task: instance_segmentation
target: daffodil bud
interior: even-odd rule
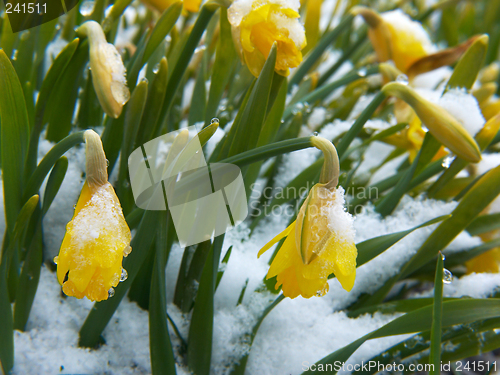
[[[479,75],[479,81],[483,84],[485,84],[491,82],[495,82],[497,81],[500,74],[500,64],[497,62],[493,62],[493,63],[487,66],[482,69]]]
[[[393,60],[396,67],[401,71],[406,73],[411,65],[419,59],[432,53],[435,49],[427,33],[423,28],[421,24],[412,20],[399,9],[392,11],[380,14],[368,8],[359,6],[354,8],[350,11],[355,15],[361,15],[369,26],[368,36],[380,62],[384,62],[389,60]]]
[[[489,82],[482,85],[482,86],[477,89],[473,90],[473,92],[472,93],[477,100],[480,105],[484,104],[485,103],[496,93],[498,89],[498,85],[494,82]]]
[[[306,298],[324,295],[328,290],[328,276],[333,273],[346,291],[350,291],[353,287],[356,273],[356,263],[357,251],[354,241],[353,217],[344,209],[344,191],[341,187],[337,187],[339,172],[338,156],[334,146],[326,139],[319,137],[311,137],[311,144],[322,151],[325,159],[319,183],[313,186],[302,206],[296,220],[287,229],[272,240],[259,252],[259,256],[282,238],[287,237],[272,263],[266,278],[277,276],[276,288],[282,285],[283,293],[286,297],[294,298],[300,295]]]
[[[113,288],[117,286],[119,282],[126,279],[127,273],[122,267],[122,259],[131,252],[130,242],[131,236],[129,228],[124,218],[120,203],[113,188],[107,180],[107,164],[100,137],[93,130],[87,130],[85,134],[86,146],[86,171],[87,177],[78,200],[72,220],[66,225],[66,232],[58,256],[53,260],[57,265],[57,276],[65,295],[81,298],[85,296],[92,301],[102,301],[115,294]]]
[[[458,156],[470,162],[477,162],[481,160],[481,153],[477,144],[471,134],[448,112],[439,106],[423,98],[407,85],[395,82],[392,82],[385,85],[382,90],[387,96],[394,96],[408,103],[413,109],[422,122],[436,138],[445,146]]]
[[[240,57],[254,76],[258,77],[270,52],[272,45],[277,42],[277,55],[275,69],[277,73],[285,76],[289,75],[289,68],[297,67],[303,59],[301,51],[306,45],[306,41],[304,28],[299,21],[300,14],[298,13],[300,2],[296,0],[285,3],[278,0],[235,0],[228,9],[228,19],[232,27],[232,34],[235,45]]]
[[[77,29],[78,35],[87,37],[89,42],[90,65],[92,77],[93,85],[102,108],[107,115],[113,118],[118,118],[121,114],[123,105],[130,99],[130,93],[126,84],[125,69],[122,59],[114,45],[107,43],[104,33],[100,25],[94,21],[87,21]]]

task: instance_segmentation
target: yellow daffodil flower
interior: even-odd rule
[[[299,21],[299,1],[290,1],[290,7],[283,7],[283,2],[275,0],[254,0],[251,4],[246,0],[235,0],[228,10],[228,19],[232,27],[232,34],[238,53],[253,75],[257,77],[260,73],[274,43],[277,42],[277,56],[275,68],[276,72],[287,77],[290,68],[297,67],[303,59],[301,51],[306,45],[304,28]]]
[[[123,105],[130,99],[130,93],[126,83],[125,75],[126,71],[122,59],[114,45],[107,43],[104,33],[99,23],[92,21],[88,21],[77,28],[77,34],[88,37],[89,45],[89,56],[93,85],[100,104],[106,114],[113,118],[118,118],[122,111]]]
[[[354,232],[351,215],[344,210],[344,192],[341,187],[337,187],[339,171],[338,157],[335,149],[331,143],[323,138],[315,136],[310,139],[314,146],[322,150],[325,156],[325,160],[319,183],[312,188],[303,204],[295,221],[260,250],[258,256],[263,254],[282,238],[287,237],[273,261],[266,278],[277,277],[276,290],[281,286],[284,296],[294,298],[300,295],[305,298],[309,298],[313,296],[323,296],[329,290],[328,275],[334,274],[345,290],[350,291],[355,282],[357,249],[354,243]]]
[[[123,215],[120,203],[113,188],[107,180],[107,170],[106,160],[99,135],[91,130],[87,130],[85,134],[86,146],[86,179],[76,206],[72,220],[67,224],[66,231],[58,256],[53,260],[57,265],[57,276],[63,291],[66,295],[81,298],[85,296],[92,301],[98,301],[105,300],[114,294],[113,288],[126,278],[127,273],[122,267],[122,258],[131,252],[130,242],[131,234]]]

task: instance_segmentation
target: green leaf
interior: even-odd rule
[[[483,35],[478,37],[475,41],[467,50],[460,59],[454,69],[453,73],[446,86],[444,92],[454,88],[464,88],[470,91],[483,65],[486,55],[488,47],[488,35]]]
[[[142,59],[142,63],[141,66],[147,62],[153,53],[156,49],[170,32],[175,25],[181,13],[183,5],[181,1],[176,1],[168,7],[157,22],[146,45]]]
[[[1,258],[0,267],[0,320],[3,324],[0,324],[0,368],[7,375],[14,365],[14,327],[12,311],[7,282],[7,271],[10,260],[23,233],[37,204],[39,199],[37,194],[28,200],[21,210],[16,219],[12,234],[12,238],[6,251]]]
[[[42,212],[42,216],[44,216],[50,207],[54,199],[58,192],[65,177],[68,167],[68,159],[63,156],[56,162],[51,172],[47,181],[43,198]]]
[[[227,16],[227,9],[224,7],[220,7],[220,34],[216,49],[216,54],[212,72],[208,101],[205,116],[205,122],[208,123],[211,119],[217,115],[219,104],[225,89],[229,82],[230,78],[234,71],[237,61],[237,55],[234,46],[231,29]]]
[[[433,306],[426,306],[406,314],[396,319],[376,330],[371,332],[348,345],[336,351],[325,357],[316,363],[313,369],[306,370],[303,374],[312,374],[321,364],[325,369],[328,364],[332,368],[336,361],[345,362],[362,344],[368,340],[383,337],[426,331],[431,330]],[[442,327],[448,327],[459,324],[465,324],[481,320],[499,316],[500,306],[500,300],[494,299],[464,299],[449,301],[443,303]],[[335,374],[334,370],[328,373]]]
[[[168,249],[167,228],[168,212],[163,210],[160,215],[157,227],[156,244],[156,253],[151,280],[151,285],[149,305],[149,317],[150,351],[152,372],[156,375],[163,374],[167,375],[176,374],[175,360],[170,339],[167,322],[165,269],[167,261],[166,257]],[[168,229],[173,230],[172,225]]]
[[[2,49],[0,51],[0,117],[2,122],[1,131],[1,162],[3,184],[5,213],[8,233],[12,231],[18,214],[23,204],[22,197],[24,187],[23,180],[24,176],[23,174],[28,147],[29,135],[29,128],[28,117],[23,90],[12,65],[9,59]]]
[[[131,285],[147,255],[148,251],[154,240],[157,230],[158,217],[161,212],[157,211],[145,211],[136,234],[131,242],[132,252],[123,262],[123,267],[128,271],[128,279],[118,285],[115,289],[115,295],[107,300],[95,303],[94,307],[90,312],[80,330],[80,335],[79,346],[86,347],[95,347],[99,342],[100,336],[106,326]]]
[[[204,266],[194,307],[189,330],[187,360],[188,366],[196,375],[209,375],[210,371],[212,348],[214,309],[214,299],[215,287],[220,258],[220,254],[224,239],[224,234],[215,238],[211,249]]]
[[[232,251],[233,246],[231,245],[224,256],[221,262],[221,265],[227,265],[228,262]],[[220,271],[218,271],[216,281],[215,289],[217,289],[218,286],[222,278],[224,273],[224,269]]]
[[[197,19],[174,67],[169,79],[167,86],[165,98],[162,107],[160,118],[161,123],[165,122],[169,111],[181,82],[190,60],[211,18],[219,6],[219,5],[210,1],[204,4],[201,8]]]
[[[127,7],[131,4],[133,0],[117,0],[112,6],[108,14],[102,22],[102,26],[104,33],[108,33],[111,30],[113,23],[119,19]]]
[[[337,147],[337,151],[340,159],[342,162],[344,154],[354,139],[360,132],[365,124],[371,117],[380,104],[385,100],[386,96],[380,91],[363,111],[355,121],[349,130],[341,139]]]
[[[474,219],[466,229],[471,236],[476,236],[488,232],[499,229],[500,227],[500,213],[494,213],[496,214],[483,215],[478,217]]]
[[[24,331],[25,327],[27,323],[38,285],[43,257],[42,227],[41,222],[42,215],[40,205],[38,205],[32,216],[30,226],[28,231],[34,234],[30,237],[29,245],[20,276],[19,277],[19,282],[14,309],[14,329]]]
[[[356,262],[358,267],[373,259],[402,239],[407,235],[416,230],[442,221],[450,217],[452,215],[444,215],[431,220],[407,230],[384,235],[366,240],[356,245],[358,252],[358,256]]]
[[[479,181],[467,192],[458,205],[452,212],[452,216],[441,223],[425,242],[401,272],[403,277],[419,268],[432,259],[442,250],[482,212],[500,193],[500,166],[491,170],[481,177]]]
[[[290,90],[294,85],[300,84],[300,82],[317,62],[321,56],[329,46],[333,45],[332,44],[346,27],[350,26],[353,20],[354,16],[350,13],[348,13],[333,30],[330,31],[323,36],[314,48],[314,49],[310,51],[304,60],[299,66],[295,72],[290,80],[289,85]]]
[[[379,201],[379,203],[376,207],[376,211],[380,213],[382,216],[386,216],[392,213],[400,201],[404,194],[408,192],[411,186],[411,182],[416,174],[424,168],[431,160],[438,151],[441,145],[429,131],[425,136],[423,144],[416,157],[409,169],[407,170],[391,192]]]
[[[205,121],[206,101],[207,101],[205,79],[206,72],[207,58],[207,54],[205,49],[205,52],[202,52],[201,62],[197,71],[197,75],[191,99],[189,108],[188,121],[188,126],[194,125],[196,123]]]
[[[247,150],[254,148],[257,144],[261,130],[265,119],[272,83],[276,61],[277,45],[274,44],[270,52],[262,70],[253,88],[247,103],[244,107],[241,107],[229,133],[228,138],[231,142],[227,156],[232,156]]]
[[[443,311],[442,305],[443,303],[443,274],[444,270],[443,257],[440,252],[437,259],[434,287],[434,298],[432,318],[431,335],[430,362],[433,366],[433,370],[428,373],[431,375],[436,375],[440,374],[441,350],[442,315]]]
[[[79,44],[79,39],[77,38],[67,45],[58,55],[49,69],[42,83],[37,99],[35,109],[34,124],[30,139],[25,176],[31,176],[36,166],[37,159],[39,138],[43,123],[43,119],[47,102],[53,89],[56,85],[73,56]]]
[[[46,138],[53,142],[58,142],[70,133],[72,126],[72,120],[80,86],[80,82],[83,75],[83,71],[89,57],[89,52],[88,39],[79,44],[70,61],[64,70],[51,91],[50,95],[45,106],[44,120],[48,123]]]
[[[148,110],[143,113],[140,125],[137,138],[134,149],[154,138],[155,135],[159,134],[159,129],[155,127],[158,122],[162,104],[165,96],[168,79],[168,68],[167,59],[163,58],[160,62],[158,71],[153,80],[150,86],[145,107]]]
[[[124,121],[124,130],[119,169],[119,181],[124,181],[128,180],[128,158],[133,151],[134,143],[137,137],[139,128],[144,111],[148,93],[148,85],[147,81],[142,81],[135,87],[127,106]],[[122,183],[118,185],[117,189],[123,209],[124,213],[128,213],[133,208],[134,202],[130,185],[127,187]]]
[[[56,144],[44,157],[38,165],[28,181],[24,195],[24,200],[27,200],[31,196],[37,193],[47,175],[55,164],[69,149],[78,144],[85,142],[84,137],[84,131],[79,131],[68,136]]]
[[[334,90],[338,88],[346,85],[355,81],[359,79],[363,79],[367,76],[372,75],[378,73],[378,66],[368,68],[365,73],[361,75],[358,71],[354,71],[348,74],[337,80],[317,88],[313,91],[295,101],[296,102],[290,104],[285,110],[283,116],[284,120],[287,120],[295,111],[306,103],[314,103],[317,101],[322,100],[329,96]]]

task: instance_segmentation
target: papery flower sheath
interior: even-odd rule
[[[126,71],[122,59],[114,45],[107,43],[104,33],[100,25],[94,21],[88,21],[77,28],[77,34],[88,37],[89,45],[89,56],[93,85],[100,104],[106,114],[113,118],[118,118],[121,114],[123,105],[130,99],[130,93],[126,83],[126,79],[125,75]]]
[[[113,288],[126,278],[127,273],[122,267],[122,259],[131,252],[130,242],[131,236],[129,228],[124,218],[120,203],[113,188],[107,180],[106,161],[99,135],[89,129],[85,132],[86,146],[86,165],[87,177],[78,200],[72,220],[66,225],[66,232],[58,256],[54,260],[57,265],[57,276],[63,291],[66,295],[81,298],[85,296],[92,301],[103,301],[114,294]]]
[[[323,138],[314,136],[311,143],[321,149],[325,155],[325,161],[319,183],[313,186],[302,206],[295,221],[260,250],[258,256],[260,256],[282,238],[287,237],[273,261],[267,274],[267,278],[277,277],[276,289],[282,286],[283,295],[290,298],[294,298],[300,295],[305,298],[309,298],[313,296],[323,296],[329,290],[328,277],[333,273],[346,291],[350,291],[354,284],[356,272],[356,263],[357,251],[354,241],[353,217],[344,209],[344,191],[342,187],[337,187],[339,169],[337,153],[331,142]]]
[[[297,67],[303,59],[301,51],[306,45],[306,41],[304,28],[300,22],[298,12],[300,4],[299,0],[235,0],[228,9],[228,18],[232,28],[232,34],[238,53],[253,75],[257,77],[262,69],[271,49],[273,43],[277,42],[277,55],[275,69],[277,73],[285,76],[289,75],[289,68]]]

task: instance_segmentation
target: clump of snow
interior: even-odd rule
[[[120,304],[115,314],[103,333],[106,344],[95,350],[78,347],[79,330],[93,305],[88,299],[63,298],[55,274],[42,265],[40,280],[27,327],[25,332],[16,331],[14,336],[15,348],[15,362],[13,375],[35,374],[53,374],[64,373],[95,374],[100,373],[130,375],[150,373],[148,316],[147,312],[125,299]]]
[[[477,101],[473,95],[468,93],[463,90],[455,89],[447,91],[439,100],[438,104],[448,112],[461,123],[464,128],[473,136],[484,126],[485,120],[482,114]]]
[[[408,43],[417,43],[421,45],[428,54],[434,52],[436,49],[430,39],[428,34],[419,22],[413,20],[400,9],[398,9],[387,12],[381,14],[382,18],[393,28],[396,35],[403,35]]]
[[[332,197],[329,200],[325,209],[328,220],[328,228],[334,233],[339,241],[343,242],[354,243],[355,231],[353,225],[354,219],[352,215],[346,211],[344,195],[344,189],[340,186],[331,193]]]
[[[358,268],[355,283],[351,292],[344,291],[338,282],[330,282],[330,294],[336,295],[336,299],[333,304],[333,309],[341,309],[350,305],[363,293],[371,294],[377,290],[390,278],[399,273],[401,268],[416,252],[437,225],[437,224],[416,230],[377,257]],[[372,205],[356,216],[354,226],[356,233],[356,243],[375,237],[408,229],[442,215],[450,213],[456,206],[456,202],[445,203],[441,201],[419,198],[414,199],[405,195],[392,215],[382,218],[375,211]]]
[[[494,273],[475,273],[466,275],[459,278],[455,278],[448,284],[443,284],[443,297],[456,298],[466,297],[473,298],[487,298],[492,296],[500,290],[500,274]],[[429,290],[422,293],[417,294],[412,297],[416,298],[425,298],[433,296],[433,290]]]

